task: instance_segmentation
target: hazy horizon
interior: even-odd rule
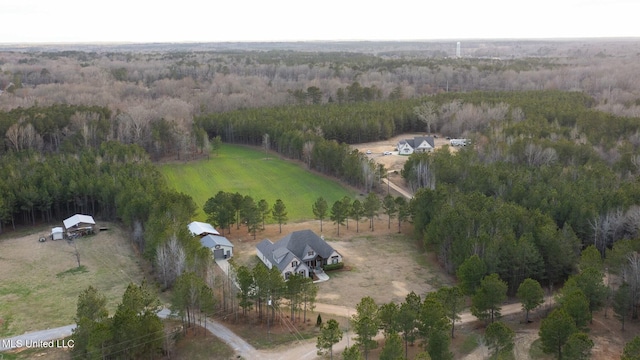
[[[195,0],[187,0],[162,6],[147,0],[132,1],[114,0],[107,3],[89,3],[78,0],[23,0],[19,2],[0,1],[4,2],[0,20],[0,44],[94,44],[248,42],[410,41],[528,40],[627,38],[640,38],[640,28],[636,26],[634,17],[640,12],[640,3],[632,0],[540,0],[534,3],[516,3],[505,0],[489,0],[482,2],[467,0],[453,0],[431,4],[399,0],[381,7],[369,2],[328,0],[312,5],[301,5],[294,0],[257,1],[202,4]]]

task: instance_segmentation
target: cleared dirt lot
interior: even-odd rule
[[[402,235],[397,233],[398,228],[397,221],[392,220],[391,230],[387,228],[387,219],[382,217],[376,220],[373,232],[368,229],[368,220],[360,222],[358,234],[354,222],[350,219],[348,231],[343,225],[338,238],[335,225],[329,221],[324,221],[322,233],[320,233],[320,221],[310,221],[283,225],[283,233],[279,234],[277,225],[268,225],[266,230],[258,235],[256,240],[243,229],[237,230],[233,229],[231,235],[227,235],[234,245],[234,254],[238,263],[252,266],[259,261],[255,255],[255,245],[263,239],[268,238],[275,242],[292,231],[310,229],[325,236],[326,240],[343,255],[346,270],[329,272],[330,280],[319,284],[318,303],[354,308],[363,296],[371,296],[380,304],[391,301],[400,302],[409,292],[414,291],[420,295],[433,291],[434,285],[445,284],[451,281],[436,265],[432,265],[423,250],[418,247],[418,243],[407,234],[411,230],[409,225],[404,226]]]
[[[396,170],[399,172],[403,167],[409,156],[397,155],[396,147],[398,142],[403,139],[409,139],[418,136],[424,136],[424,133],[408,133],[393,137],[387,140],[376,142],[357,144],[352,145],[353,148],[365,153],[369,150],[372,152],[368,156],[373,159],[378,163],[383,164],[387,170],[392,171]],[[434,141],[436,149],[450,145],[449,140],[439,136]],[[457,148],[449,146],[449,150],[453,152],[457,151]],[[386,151],[390,151],[393,155],[382,155]]]
[[[107,297],[108,307],[112,313],[129,283],[142,281],[143,273],[138,260],[122,232],[116,225],[100,223],[101,226],[108,226],[110,230],[76,240],[81,262],[86,268],[86,272],[70,272],[78,266],[74,246],[65,240],[38,242],[40,236],[49,232],[50,226],[34,229],[29,234],[12,237],[5,233],[0,240],[0,336],[4,337],[32,331],[67,325],[74,322],[78,295],[91,284]]]

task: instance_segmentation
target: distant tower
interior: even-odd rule
[[[461,56],[461,44],[462,43],[458,42],[456,44],[456,57],[460,58]]]

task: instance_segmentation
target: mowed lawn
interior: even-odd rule
[[[140,283],[144,277],[144,273],[124,231],[115,224],[100,222],[99,226],[107,226],[110,230],[76,240],[77,248],[83,268],[78,269],[74,246],[65,240],[40,242],[37,239],[51,230],[50,226],[30,229],[28,234],[17,235],[3,234],[0,238],[0,339],[33,331],[68,325],[74,323],[79,294],[89,286],[93,286],[106,296],[109,315],[113,314],[129,283]]]
[[[218,155],[212,154],[209,160],[201,160],[185,163],[159,164],[159,169],[165,176],[169,184],[179,191],[192,196],[198,207],[197,220],[206,221],[206,215],[202,210],[204,203],[219,191],[234,192],[251,196],[256,202],[263,198],[272,206],[277,199],[282,199],[287,209],[289,221],[313,219],[312,205],[320,195],[326,199],[330,208],[333,202],[347,195],[351,197],[357,195],[337,182],[307,171],[301,166],[295,163],[282,160],[272,155],[268,157],[263,152],[236,145],[224,144]]]

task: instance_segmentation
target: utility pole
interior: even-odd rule
[[[270,316],[269,311],[267,311],[267,320],[268,336],[268,340],[270,343],[270,324],[269,320]],[[271,307],[272,305],[272,301],[271,296],[270,296],[267,303],[268,307]]]
[[[388,172],[387,174],[387,193],[389,196],[390,192],[390,180]]]

